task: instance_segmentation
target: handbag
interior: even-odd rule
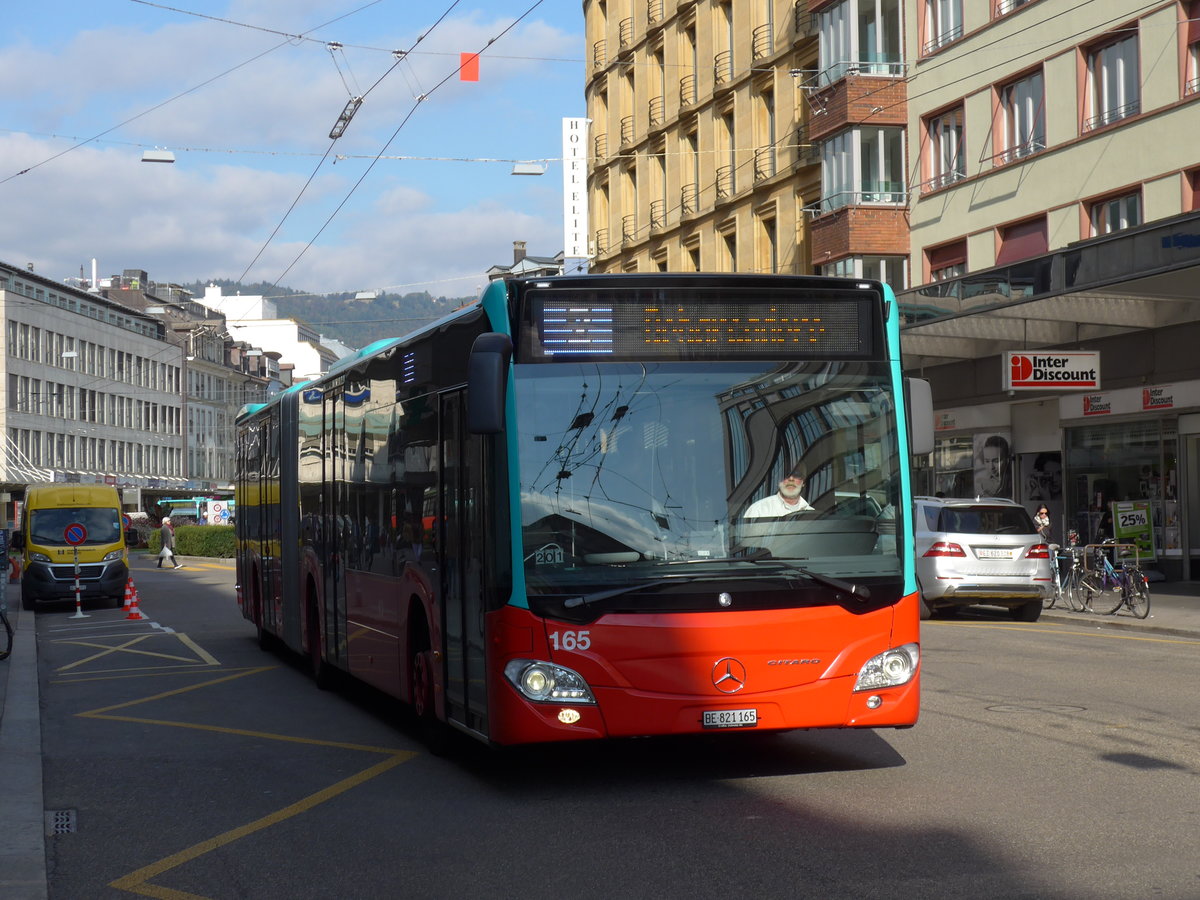
[[[163,546],[159,552],[158,557],[161,559],[167,560],[173,558],[174,554],[172,549],[169,547]]]

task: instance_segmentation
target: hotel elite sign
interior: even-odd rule
[[[1100,355],[1098,351],[1053,351],[1043,352],[1009,351],[1005,353],[1004,378],[1003,390],[1072,390],[1097,391],[1100,387]]]

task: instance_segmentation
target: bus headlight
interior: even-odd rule
[[[102,561],[111,561],[119,559],[123,557],[123,551],[119,550],[114,550],[105,555]]]
[[[916,671],[919,660],[919,644],[912,643],[890,649],[868,660],[859,671],[854,690],[858,692],[902,685],[911,680]]]
[[[50,557],[43,553],[30,551],[29,556],[31,562],[39,562],[50,563],[51,561]]]
[[[569,702],[573,704],[595,704],[595,700],[585,680],[573,670],[548,662],[533,660],[516,659],[509,662],[505,667],[505,675],[524,697],[535,702]]]

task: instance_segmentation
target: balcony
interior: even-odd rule
[[[632,243],[636,241],[638,231],[636,214],[631,214],[622,217],[622,242],[626,244]]]
[[[960,39],[963,35],[963,28],[961,24],[955,27],[942,32],[936,35],[926,42],[922,49],[922,56],[928,55]]]
[[[651,201],[650,208],[650,227],[652,231],[657,231],[666,227],[666,199]]]
[[[732,50],[724,50],[715,54],[714,59],[714,83],[718,85],[725,84],[733,80],[733,59]]]
[[[606,41],[602,39],[595,42],[593,46],[592,64],[594,69],[603,69],[606,64]]]
[[[796,0],[794,10],[794,29],[797,36],[808,36],[817,32],[819,28],[816,16],[809,11],[809,0]]]
[[[773,25],[768,23],[756,27],[752,33],[752,51],[754,59],[761,59],[771,55],[773,51]]]
[[[635,135],[635,117],[632,115],[621,117],[620,124],[620,138],[622,146],[627,146],[633,142]]]
[[[716,168],[716,194],[719,199],[725,199],[733,196],[735,189],[734,167],[731,165]]]
[[[993,166],[1005,165],[1037,154],[1045,150],[1046,146],[1041,139],[1034,138],[996,154],[991,158]]]
[[[681,192],[680,206],[682,214],[696,214],[699,210],[699,191],[696,183],[682,185]]]
[[[650,99],[648,103],[648,117],[650,127],[659,127],[665,124],[666,119],[665,114],[665,101],[663,97],[659,96]]]
[[[829,212],[849,206],[877,205],[904,206],[907,201],[907,195],[902,182],[864,182],[862,191],[841,191],[821,198],[821,213]]]
[[[697,99],[696,74],[692,73],[684,76],[680,79],[680,102],[681,106],[687,106],[694,105]]]
[[[595,255],[602,255],[607,253],[609,249],[609,229],[604,228],[596,230],[594,238],[594,246],[593,250]]]
[[[620,20],[618,28],[619,34],[619,44],[622,49],[630,47],[633,42],[633,17],[628,17]]]
[[[647,22],[652,25],[662,22],[664,18],[664,5],[663,0],[648,0],[647,7]]]
[[[795,135],[797,159],[797,165],[810,165],[820,161],[820,145],[810,137],[808,125],[799,125],[796,130]]]
[[[957,167],[934,176],[919,185],[920,191],[922,195],[941,189],[964,179],[966,175],[964,167]]]
[[[755,181],[762,181],[773,177],[776,173],[776,150],[774,146],[756,148],[754,154],[754,171]]]
[[[1086,133],[1106,126],[1140,113],[1140,98],[1123,105],[1110,108],[1084,121],[1083,132]]]
[[[602,132],[594,135],[593,140],[593,155],[596,160],[602,160],[607,157],[608,153],[607,148],[607,134]]]

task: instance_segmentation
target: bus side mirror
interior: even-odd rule
[[[908,429],[911,456],[919,456],[931,453],[934,449],[934,426],[932,396],[930,383],[923,379],[905,378],[906,409],[908,414]]]
[[[512,342],[508,335],[495,332],[480,334],[474,341],[468,363],[467,400],[467,429],[474,434],[497,434],[503,431],[505,422],[508,367],[512,352]]]

